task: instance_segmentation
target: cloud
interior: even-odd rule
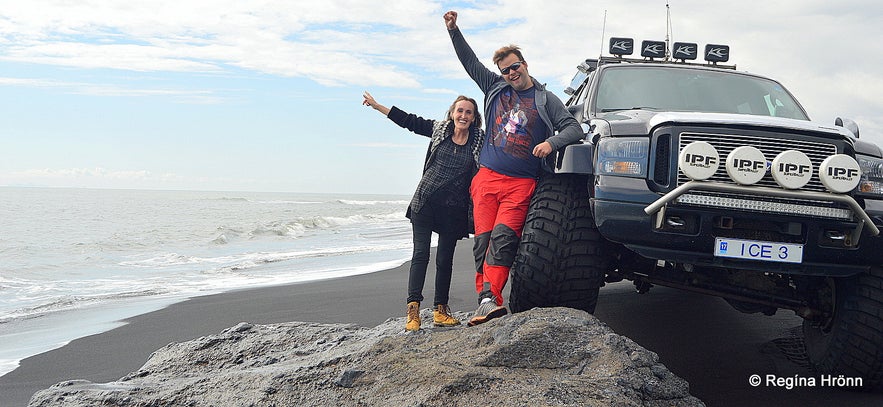
[[[60,89],[68,93],[86,95],[110,97],[137,97],[158,96],[169,97],[175,100],[192,104],[221,104],[229,98],[218,95],[216,91],[204,89],[200,90],[149,88],[134,88],[102,83],[72,82],[47,79],[31,78],[0,77],[0,86],[11,86]]]
[[[414,19],[389,18],[395,12],[426,13],[434,6],[427,2],[387,1],[383,7],[361,2],[345,1],[310,2],[298,1],[160,1],[114,2],[98,1],[60,2],[48,0],[35,0],[24,3],[7,4],[0,20],[0,60],[90,69],[101,68],[146,72],[220,72],[235,67],[283,77],[305,77],[327,86],[361,83],[383,86],[418,87],[419,82],[415,74],[399,67],[386,52],[375,53],[379,41],[391,40],[390,36],[403,36],[401,32],[419,29]],[[382,22],[387,28],[378,36],[376,25]]]
[[[81,68],[82,69],[115,69],[137,71],[192,72],[221,72],[222,68],[208,58],[197,60],[192,58],[205,52],[197,52],[187,55],[186,51],[195,47],[180,47],[172,49],[156,46],[129,44],[92,44],[67,41],[69,42],[35,43],[27,45],[6,47],[3,59],[10,61]]]
[[[366,2],[340,0],[336,1],[159,0],[132,2],[31,0],[27,2],[6,2],[0,22],[0,58],[11,61],[89,68],[106,68],[135,71],[216,72],[235,67],[273,75],[308,78],[326,86],[358,85],[412,88],[420,86],[422,74],[413,68],[462,77],[461,69],[452,54],[441,17],[445,10],[433,1],[387,0],[382,7]],[[843,55],[863,55],[852,62],[875,68],[883,57],[872,51],[881,30],[873,22],[882,17],[881,6],[869,1],[846,1],[833,9],[829,1],[776,2],[754,1],[716,5],[713,9],[699,1],[680,1],[671,6],[672,35],[679,41],[736,43],[733,53],[745,57],[739,63],[764,61],[771,51],[787,57],[800,57],[809,70],[843,63]],[[602,4],[549,3],[540,8],[535,0],[468,3],[460,8],[460,24],[482,61],[488,61],[493,50],[509,41],[522,45],[535,70],[564,84],[582,59],[600,54],[603,36],[628,36],[643,39],[664,39],[666,32],[666,8],[659,1],[641,0]],[[801,41],[788,41],[798,27],[813,27],[803,30]],[[529,14],[505,11],[531,9]],[[746,6],[758,12],[743,13]]]
[[[466,79],[452,51],[441,17],[446,7],[435,1],[387,0],[383,4],[346,0],[313,1],[251,0],[158,0],[133,2],[29,0],[0,2],[0,57],[2,61],[82,69],[109,69],[133,72],[209,73],[227,75],[245,71],[285,78],[305,78],[325,87],[386,87],[415,91],[432,83],[425,93],[461,93],[440,88],[435,79]],[[716,4],[695,0],[667,2],[636,0],[609,3],[541,2],[534,0],[459,2],[459,24],[481,61],[490,66],[490,55],[500,46],[511,42],[522,46],[532,74],[556,91],[567,85],[580,60],[598,56],[611,36],[664,40],[670,19],[672,41],[731,44],[732,62],[740,68],[776,78],[792,91],[817,121],[831,122],[836,114],[857,118],[863,128],[878,129],[883,119],[879,95],[883,76],[883,53],[878,53],[883,3],[869,0],[847,0],[835,3],[819,0],[747,1]],[[70,91],[101,95],[179,95],[182,101],[217,103],[225,101],[220,95],[163,88],[153,91],[120,85],[71,86]]]

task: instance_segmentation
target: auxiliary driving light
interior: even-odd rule
[[[803,152],[796,150],[786,150],[777,155],[772,163],[771,172],[773,178],[780,186],[786,189],[799,189],[806,185],[811,179],[813,172],[813,166],[809,157]]]
[[[672,58],[682,60],[680,61],[689,60],[693,60],[697,59],[698,53],[698,44],[694,43],[679,42],[675,42],[672,47]]]
[[[731,179],[741,185],[749,185],[757,183],[763,178],[766,173],[768,164],[764,155],[760,150],[752,146],[742,146],[732,150],[727,157],[725,167],[728,174]]]
[[[610,38],[609,49],[610,54],[615,55],[621,57],[624,55],[632,55],[634,51],[634,40],[631,38],[615,37]]]
[[[705,48],[705,60],[712,63],[723,62],[727,62],[729,59],[729,46],[725,45],[713,44],[707,44]]]
[[[719,167],[719,155],[715,147],[709,143],[702,141],[697,141],[684,146],[679,155],[678,164],[681,171],[688,177],[693,180],[705,180],[713,176]]]
[[[642,41],[641,56],[652,59],[655,58],[665,58],[667,49],[666,47],[666,43],[661,41],[645,40]]]
[[[837,154],[829,157],[822,161],[819,170],[819,177],[822,183],[830,192],[839,193],[846,193],[853,190],[858,186],[862,173],[861,169],[857,161],[850,156],[843,154]]]

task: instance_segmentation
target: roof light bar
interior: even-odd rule
[[[627,57],[635,53],[635,39],[624,37],[610,37],[608,52],[614,57],[601,57],[597,60],[601,63],[608,62],[670,62],[674,61],[681,64],[709,66],[723,68],[736,69],[735,65],[717,64],[729,60],[730,47],[726,45],[714,44],[706,44],[704,55],[705,63],[687,62],[698,59],[699,44],[690,42],[674,42],[669,49],[669,41],[643,40],[641,44],[640,54],[644,59],[631,59]]]

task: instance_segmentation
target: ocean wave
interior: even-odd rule
[[[206,273],[228,272],[233,272],[245,270],[268,264],[303,259],[353,255],[376,252],[385,251],[406,249],[410,248],[410,242],[401,242],[401,243],[382,245],[384,246],[357,246],[333,248],[299,251],[272,253],[255,253],[243,256],[242,260],[234,264],[216,270],[208,271]]]
[[[411,201],[403,200],[354,200],[338,199],[336,202],[347,205],[356,205],[360,206],[371,205],[408,205]]]
[[[358,224],[397,221],[404,221],[405,218],[403,213],[399,211],[389,213],[360,215],[354,215],[343,217],[327,216],[316,218],[314,219],[317,225],[321,225],[326,227],[331,226],[349,226]]]
[[[132,260],[120,262],[118,266],[142,268],[167,268],[200,264],[211,266],[202,269],[202,273],[214,273],[228,271],[237,271],[256,267],[264,264],[281,262],[300,259],[330,257],[394,250],[409,249],[411,244],[409,240],[403,239],[401,241],[377,245],[351,246],[280,252],[255,252],[213,257],[188,256],[176,253],[170,253],[139,260]]]
[[[317,229],[329,226],[321,222],[311,219],[303,219],[305,220],[285,221],[277,221],[264,224],[258,225],[248,233],[249,237],[271,236],[288,237],[298,237],[303,235],[307,229]]]
[[[211,243],[221,245],[229,243],[229,239],[226,234],[222,233],[212,240]]]
[[[118,263],[119,266],[127,267],[148,268],[159,268],[198,264],[221,264],[236,260],[236,256],[203,257],[183,255],[176,253],[169,253],[141,260],[137,260],[123,261]]]
[[[77,309],[86,306],[111,301],[156,296],[165,294],[169,291],[158,288],[133,291],[88,295],[66,295],[57,297],[52,299],[48,302],[28,307],[24,307],[10,311],[0,316],[0,325],[15,320],[35,318],[51,313],[62,311]]]
[[[24,279],[11,277],[5,277],[2,275],[0,275],[0,292],[8,290],[14,290],[29,286],[30,282]]]
[[[276,199],[260,199],[241,197],[222,197],[220,198],[209,199],[211,200],[220,201],[243,202],[272,205],[286,205],[290,204],[297,205],[313,205],[326,203],[325,201],[317,200],[298,200]]]
[[[249,239],[269,236],[274,237],[299,238],[309,233],[343,227],[393,222],[404,222],[404,215],[397,211],[391,213],[369,214],[362,214],[339,217],[340,216],[324,216],[304,217],[286,221],[280,220],[268,222],[256,225],[250,230],[246,231],[241,228],[225,226],[217,227],[218,234],[210,241],[215,244],[228,244],[233,240],[244,236]]]
[[[0,324],[0,330],[27,329],[37,343],[47,337],[80,335],[81,314],[111,323],[127,312],[140,312],[144,303],[162,303],[176,299],[257,286],[314,280],[382,269],[389,260],[402,264],[410,254],[410,226],[404,214],[408,201],[401,195],[310,194],[280,193],[50,189],[7,190],[0,198],[17,214],[0,242]],[[17,343],[3,344],[0,350],[19,347]],[[64,216],[46,217],[46,213],[58,213]],[[18,326],[16,319],[29,321]]]
[[[254,203],[272,205],[309,205],[324,204],[324,201],[312,201],[290,200],[261,200],[259,201],[253,201]]]

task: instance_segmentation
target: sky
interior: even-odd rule
[[[442,1],[248,0],[76,0],[0,0],[0,186],[20,186],[230,191],[411,194],[419,180],[428,140],[404,130],[362,103],[362,93],[369,90],[379,102],[430,119],[440,119],[459,93],[481,100],[483,96],[456,60],[442,16],[448,10],[458,10],[461,30],[481,60],[492,69],[492,51],[509,43],[520,45],[532,75],[565,100],[564,90],[582,60],[599,56],[611,37],[665,40],[667,2],[670,12],[672,41],[731,45],[731,63],[741,70],[776,78],[797,97],[814,121],[831,125],[836,117],[852,118],[861,128],[861,138],[883,145],[883,3],[876,0],[798,0],[721,2],[702,0],[573,0]]]

